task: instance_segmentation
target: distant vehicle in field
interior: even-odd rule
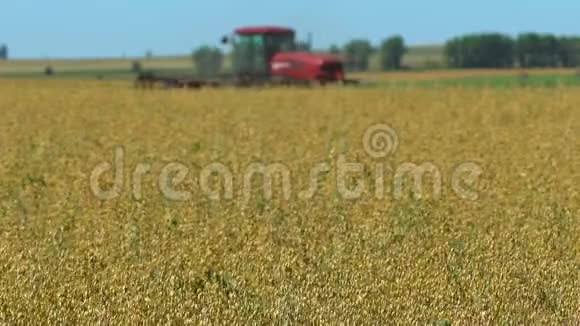
[[[232,58],[233,70],[232,74],[211,80],[202,80],[189,78],[166,76],[160,76],[153,73],[143,73],[138,76],[137,83],[141,86],[151,86],[160,83],[167,87],[176,88],[201,88],[206,86],[217,87],[222,85],[245,86],[276,85],[306,85],[314,83],[322,84],[333,83],[357,83],[357,80],[346,80],[343,62],[335,56],[301,51],[296,51],[295,31],[289,28],[270,26],[262,26],[260,27],[245,27],[236,29],[232,35],[223,37],[222,43],[232,45],[233,49]]]

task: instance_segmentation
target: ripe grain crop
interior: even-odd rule
[[[0,322],[7,324],[369,324],[430,324],[479,325],[512,324],[580,324],[580,223],[579,219],[580,93],[572,88],[534,89],[351,89],[347,88],[179,91],[136,91],[125,84],[63,81],[0,81]],[[307,185],[311,167],[323,161],[333,165],[339,155],[373,168],[378,160],[366,154],[360,141],[367,128],[378,123],[389,124],[399,136],[398,150],[384,160],[386,169],[409,163],[430,162],[442,172],[444,186],[440,198],[410,196],[400,199],[374,197],[370,181],[364,195],[352,201],[341,197],[334,184],[334,169],[321,177],[321,187],[312,199],[284,198],[275,186],[273,199],[266,199],[257,188],[247,205],[240,205],[240,197],[215,202],[200,191],[196,178],[205,165],[218,162],[232,169],[237,192],[241,172],[251,163],[280,163],[289,168],[297,188]],[[117,198],[102,201],[91,192],[90,175],[97,165],[114,160],[115,147],[124,149],[124,189]],[[165,164],[173,162],[189,167],[189,175],[177,186],[193,193],[187,201],[170,201],[158,190],[157,177]],[[449,186],[451,172],[462,162],[475,162],[483,172],[471,187],[478,195],[477,201],[460,198]],[[143,177],[142,199],[133,198],[130,181],[134,166],[149,164],[151,171]],[[371,179],[372,170],[366,170],[352,176],[351,184]],[[102,186],[111,185],[114,177],[106,173]]]
[[[538,77],[550,75],[566,76],[578,74],[576,69],[562,68],[522,69],[455,69],[427,70],[423,71],[419,70],[414,70],[399,72],[393,72],[387,73],[379,72],[367,73],[369,72],[355,73],[354,76],[363,80],[370,81],[437,81],[458,79],[471,78],[509,77],[511,76],[518,77],[525,75]]]

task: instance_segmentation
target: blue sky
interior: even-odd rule
[[[407,0],[399,1],[377,0],[342,1],[322,0],[301,0],[281,1],[261,0],[100,0],[96,1],[70,0],[2,0],[0,19],[0,43],[9,44],[12,57],[29,58],[117,57],[122,55],[139,56],[149,50],[158,55],[183,54],[202,44],[217,44],[220,37],[238,26],[268,24],[296,27],[299,37],[306,39],[308,31],[313,33],[315,46],[323,49],[333,43],[344,43],[347,39],[365,37],[377,43],[383,38],[392,34],[402,34],[409,44],[426,44],[441,43],[450,37],[463,33],[487,31],[499,31],[514,35],[522,31],[536,31],[563,34],[580,34],[580,0],[491,0],[482,1],[450,0]]]

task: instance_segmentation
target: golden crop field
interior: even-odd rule
[[[501,89],[473,88],[345,88],[176,91],[138,91],[126,83],[60,81],[0,80],[0,324],[122,325],[127,324],[220,324],[482,325],[580,325],[580,168],[580,92],[573,87]],[[413,188],[417,172],[423,189]]]
[[[467,78],[504,77],[538,76],[557,75],[562,76],[573,75],[580,76],[580,70],[569,68],[555,68],[527,69],[520,68],[516,69],[468,69],[454,70],[450,69],[418,71],[390,72],[391,73],[377,72],[370,73],[366,72],[360,73],[355,73],[354,76],[362,80],[369,81],[414,81],[443,80]]]

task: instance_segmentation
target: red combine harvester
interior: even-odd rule
[[[222,39],[222,43],[233,45],[233,73],[229,75],[207,80],[184,77],[176,77],[157,75],[153,73],[142,73],[137,78],[137,85],[143,87],[152,87],[159,85],[169,88],[193,88],[231,86],[246,87],[272,85],[304,85],[319,84],[324,85],[330,83],[357,84],[358,80],[350,80],[345,78],[344,66],[341,60],[333,56],[313,53],[296,51],[295,32],[292,28],[265,26],[263,27],[248,27],[236,29],[232,36],[227,36]]]

